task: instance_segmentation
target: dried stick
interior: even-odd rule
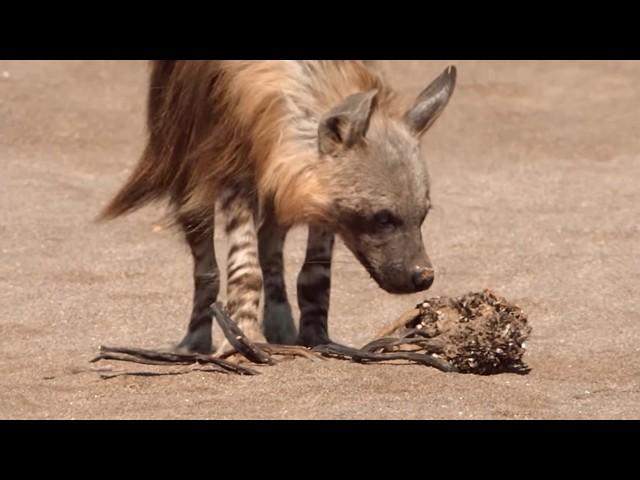
[[[109,373],[101,374],[100,377],[106,380],[126,376],[154,377],[163,376],[174,376],[183,375],[198,371],[210,373],[217,372],[229,373],[223,370],[218,369],[188,368],[190,369],[186,369],[168,372],[150,372],[146,371],[134,372],[123,372]]]
[[[226,338],[236,351],[244,356],[251,362],[259,364],[274,364],[273,360],[270,355],[249,340],[242,331],[227,313],[223,306],[219,303],[214,303],[211,307],[213,314],[221,328]]]
[[[329,356],[341,358],[347,358],[359,363],[380,362],[394,360],[406,360],[411,361],[436,368],[444,372],[457,372],[456,368],[449,363],[441,359],[425,354],[410,352],[399,352],[375,353],[353,348],[347,347],[337,344],[328,344],[315,347],[313,351]]]
[[[310,350],[301,346],[278,345],[251,342],[232,319],[220,303],[214,303],[210,308],[228,341],[237,352],[253,363],[274,365],[275,361],[271,355],[298,356],[313,360],[323,359],[329,357],[347,359],[359,363],[384,362],[394,360],[405,360],[433,367],[445,372],[456,372],[455,366],[430,354],[440,352],[442,347],[418,330],[413,330],[401,338],[389,336],[420,315],[420,309],[414,308],[404,313],[394,322],[380,330],[372,340],[360,349],[345,346],[334,343],[318,346]],[[258,371],[227,361],[212,355],[175,353],[120,347],[104,347],[100,348],[100,355],[91,361],[108,360],[118,360],[153,365],[179,365],[210,364],[216,368],[207,371],[215,371],[228,372],[245,375],[257,375]],[[194,369],[163,373],[147,372],[127,372],[104,375],[101,378],[113,378],[126,375],[143,376],[178,375],[189,373]],[[428,353],[419,353],[411,351],[393,351],[395,347],[415,345]],[[409,334],[418,334],[421,338],[409,338]]]
[[[256,343],[255,345],[264,351],[271,355],[278,355],[296,357],[296,356],[306,358],[312,361],[327,360],[320,355],[313,352],[309,349],[305,347],[292,345],[282,345],[274,344]]]
[[[149,350],[124,347],[110,347],[100,346],[100,355],[90,361],[93,363],[102,360],[116,360],[155,365],[166,365],[170,364],[179,365],[187,365],[196,363],[203,364],[212,364],[225,370],[231,372],[244,375],[255,375],[260,373],[258,371],[229,362],[211,355],[195,354],[185,354],[170,352],[161,352]]]
[[[416,308],[404,312],[398,319],[384,327],[374,336],[373,340],[378,340],[383,338],[388,337],[394,333],[397,329],[404,327],[408,323],[416,318],[420,315],[420,310]]]

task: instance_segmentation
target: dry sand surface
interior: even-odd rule
[[[526,357],[531,374],[484,377],[450,374],[415,365],[360,365],[334,360],[317,363],[300,359],[261,369],[263,374],[252,378],[198,373],[150,378],[130,377],[101,380],[96,373],[84,371],[100,343],[154,347],[180,340],[186,326],[191,297],[191,258],[176,232],[156,227],[164,211],[152,206],[124,219],[101,226],[91,220],[126,178],[143,146],[146,66],[142,61],[0,61],[0,418],[112,418],[405,419],[640,418],[640,62],[385,62],[389,79],[402,93],[412,96],[449,63],[458,65],[458,87],[450,107],[424,140],[433,186],[435,208],[424,227],[428,251],[439,273],[434,286],[427,294],[396,297],[382,292],[341,244],[337,248],[330,326],[334,340],[359,346],[384,324],[429,295],[456,295],[489,287],[527,311],[533,330]],[[294,280],[304,254],[305,230],[295,230],[287,242],[288,286],[295,305]],[[224,258],[224,238],[220,237],[219,257]],[[145,366],[115,366],[144,371]]]

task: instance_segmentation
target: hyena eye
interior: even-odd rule
[[[390,212],[386,210],[384,210],[374,214],[373,221],[377,228],[384,229],[395,228],[399,223],[398,219]]]

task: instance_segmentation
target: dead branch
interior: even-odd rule
[[[277,355],[293,357],[302,357],[312,361],[327,360],[320,355],[313,352],[309,349],[305,347],[292,345],[282,345],[274,344],[256,343],[255,345],[264,351],[271,355]]]
[[[420,314],[420,310],[416,308],[404,312],[398,319],[384,327],[374,336],[372,340],[378,340],[390,336],[411,321],[417,318]]]
[[[376,353],[332,343],[315,347],[313,351],[332,357],[348,359],[358,363],[384,362],[395,360],[405,360],[433,367],[444,372],[457,372],[456,368],[452,365],[445,361],[428,354],[409,352],[398,352]]]
[[[198,363],[199,364],[212,364],[226,371],[243,375],[255,375],[260,373],[258,371],[229,362],[211,355],[197,354],[187,354],[171,352],[164,352],[149,350],[126,347],[112,347],[100,346],[100,355],[90,361],[93,363],[102,360],[115,360],[132,362],[153,365],[186,365]]]
[[[379,331],[371,341],[359,349],[331,343],[310,349],[298,346],[254,343],[247,338],[219,303],[212,304],[211,310],[229,342],[238,353],[254,364],[275,364],[274,356],[303,357],[312,360],[331,358],[345,359],[359,363],[387,362],[400,360],[429,366],[445,372],[487,374],[504,371],[528,374],[528,368],[522,361],[524,343],[531,330],[524,313],[515,305],[487,290],[480,293],[471,293],[458,298],[436,297],[404,313],[396,320]],[[154,365],[183,365],[206,364],[213,366],[208,371],[253,375],[260,372],[210,355],[163,352],[130,348],[102,347],[100,354],[92,362],[108,359]],[[113,378],[124,375],[155,376],[162,374],[153,372],[124,372],[102,377]],[[191,369],[165,374],[170,375],[187,374]]]
[[[251,362],[259,364],[273,364],[271,356],[249,340],[238,326],[230,317],[223,306],[219,303],[214,303],[211,307],[213,314],[221,328],[226,338],[236,351],[244,356]]]
[[[129,372],[103,373],[99,377],[106,380],[121,377],[130,376],[147,377],[170,376],[174,376],[183,375],[195,372],[216,373],[230,373],[224,370],[216,368],[212,369],[200,368],[191,368],[187,369],[165,372],[136,371]]]

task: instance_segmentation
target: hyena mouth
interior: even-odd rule
[[[362,252],[358,250],[354,250],[354,254],[358,260],[365,269],[371,278],[382,288],[387,289],[383,285],[384,282],[381,281],[381,277],[377,271],[372,265],[366,256]]]
[[[364,254],[359,251],[353,251],[354,255],[366,270],[369,275],[380,288],[390,294],[403,295],[416,293],[424,289],[417,288],[413,282],[405,281],[392,274],[387,274],[373,267],[373,266]]]
[[[375,277],[373,268],[371,264],[367,258],[362,252],[358,250],[354,250],[353,252],[354,254],[358,260],[367,271],[371,277]]]

